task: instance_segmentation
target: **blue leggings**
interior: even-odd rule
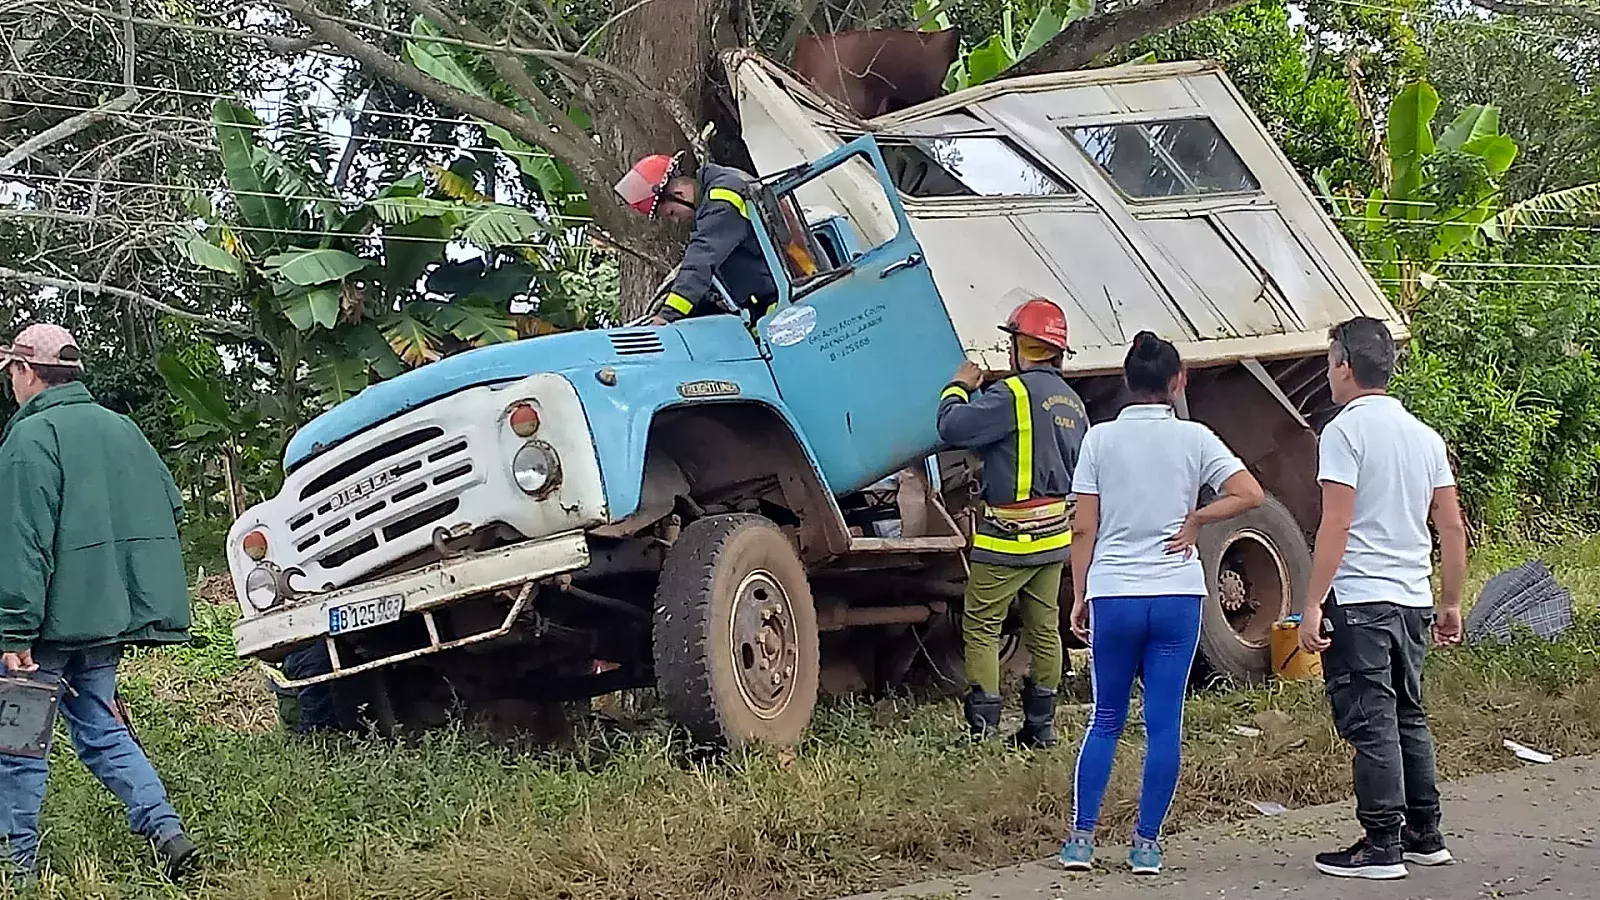
[[[1198,643],[1202,598],[1198,596],[1100,597],[1091,601],[1091,631],[1093,714],[1080,751],[1075,776],[1075,831],[1093,833],[1112,769],[1115,751],[1126,721],[1135,675],[1142,676],[1147,747],[1136,834],[1151,841],[1157,838],[1175,792],[1179,773],[1184,696]]]

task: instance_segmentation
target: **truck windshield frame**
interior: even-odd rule
[[[1060,130],[1106,178],[1109,183],[1130,202],[1157,202],[1184,199],[1253,195],[1262,194],[1262,184],[1209,115],[1182,115],[1176,116],[1096,124],[1065,125]],[[1135,155],[1117,158],[1118,146],[1129,147]]]

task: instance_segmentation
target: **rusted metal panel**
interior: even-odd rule
[[[809,80],[820,92],[846,105],[857,115],[867,119],[915,106],[939,96],[946,73],[959,52],[959,32],[953,29],[931,32],[883,29],[849,31],[801,37],[795,48],[794,68],[800,76]]]

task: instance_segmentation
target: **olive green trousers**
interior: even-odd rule
[[[998,694],[1000,689],[1000,654],[1003,626],[1013,602],[1019,602],[1022,622],[1022,640],[1031,657],[1030,677],[1038,686],[1053,690],[1059,686],[1062,675],[1063,652],[1060,631],[1059,595],[1065,562],[1022,568],[974,562],[971,566],[964,602],[962,622],[965,670],[968,682],[991,694]]]

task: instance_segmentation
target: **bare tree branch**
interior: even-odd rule
[[[1226,12],[1244,4],[1247,0],[1145,0],[1139,3],[1110,12],[1090,16],[1073,22],[1031,54],[1006,71],[1005,76],[1036,74],[1082,68],[1091,64],[1095,57],[1116,48],[1153,35],[1162,33],[1192,21]],[[1510,0],[1485,0],[1485,2],[1510,2]]]
[[[140,292],[112,286],[21,271],[0,266],[0,279],[7,279],[40,286],[72,291],[95,296],[108,296],[135,302],[162,313],[196,323],[209,330],[234,334],[243,337],[252,337],[253,333],[245,326],[201,314],[178,309]]]
[[[488,35],[462,17],[425,0],[413,0],[412,6],[430,18],[453,33],[472,34],[477,37],[430,38],[433,42],[460,47],[489,54],[502,78],[524,90],[531,89],[534,93],[530,97],[540,115],[552,116],[552,122],[571,121],[552,101],[548,113],[540,108],[539,98],[547,96],[523,72],[519,79],[507,73],[499,58],[504,55],[524,56],[545,61],[592,69],[606,75],[617,84],[635,90],[644,98],[658,102],[674,120],[697,155],[703,159],[709,158],[694,118],[680,99],[645,82],[632,73],[594,56],[567,51],[525,47],[511,42],[493,42]],[[323,13],[305,0],[278,0],[280,5],[301,17],[297,9],[307,10],[310,15],[338,26],[350,26],[386,36],[414,39],[415,35],[373,24]],[[554,152],[555,148],[543,145]]]
[[[373,76],[386,79],[463,113],[503,127],[524,141],[543,148],[565,160],[591,185],[604,183],[604,175],[598,168],[594,148],[586,143],[576,143],[532,118],[491,100],[471,94],[434,78],[361,38],[339,23],[315,10],[307,0],[279,0],[279,4],[307,26],[339,55],[345,56],[363,65]]]
[[[510,86],[533,105],[535,114],[577,145],[588,145],[588,137],[554,101],[534,82],[521,62],[503,53],[489,53],[490,60],[496,71]],[[489,36],[455,10],[441,6],[429,0],[410,0],[411,7],[454,35],[486,46],[492,44]]]
[[[139,101],[140,95],[136,89],[129,89],[111,101],[68,118],[22,142],[0,159],[0,175],[8,172],[36,152],[75,135],[102,120],[117,113],[127,111]]]

